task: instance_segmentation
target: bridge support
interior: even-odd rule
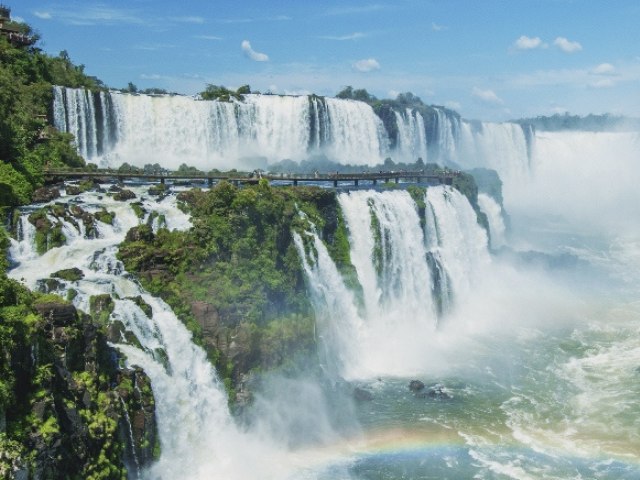
[[[399,182],[399,177],[395,177],[395,183],[398,184]]]
[[[209,187],[212,187],[213,183],[213,178],[209,177],[207,179],[207,183]]]
[[[298,180],[293,180],[293,186],[296,187],[298,186]]]
[[[378,185],[377,184],[377,179],[374,178],[372,181],[374,186]]]
[[[354,180],[354,185],[357,187],[359,184],[359,180],[357,179]]]
[[[163,186],[165,183],[165,178],[163,177],[160,178],[160,182]]]
[[[334,188],[337,188],[338,184],[338,181],[336,180],[334,180],[333,183]]]

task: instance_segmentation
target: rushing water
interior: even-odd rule
[[[325,379],[268,377],[255,405],[254,420],[240,429],[228,409],[226,395],[204,354],[165,303],[144,291],[122,268],[114,255],[128,228],[140,222],[128,204],[92,192],[61,199],[92,212],[104,207],[117,213],[114,226],[97,223],[98,238],[88,239],[80,226],[64,224],[68,244],[39,256],[34,250],[34,228],[23,215],[19,223],[19,240],[12,244],[13,276],[31,287],[57,270],[76,266],[84,270],[84,280],[62,284],[79,292],[73,303],[87,310],[91,294],[117,293],[113,318],[122,321],[139,338],[142,348],[116,344],[132,364],[140,365],[150,377],[155,396],[162,449],[160,461],[142,474],[143,478],[314,479],[640,479],[640,232],[637,225],[640,201],[637,134],[558,133],[538,134],[530,162],[525,153],[528,146],[519,132],[483,126],[483,130],[448,117],[451,139],[466,135],[487,142],[487,152],[501,152],[502,158],[478,157],[473,164],[499,166],[505,182],[505,207],[511,215],[513,229],[507,237],[500,206],[487,195],[478,200],[489,221],[492,247],[502,253],[490,253],[488,239],[466,198],[447,186],[427,189],[423,219],[413,198],[404,191],[356,191],[340,193],[338,200],[349,234],[353,275],[341,274],[312,224],[294,236],[316,311],[318,342]],[[177,209],[171,196],[161,202],[144,197],[146,209],[161,212],[168,228],[190,228],[189,219]],[[292,136],[291,150],[335,136],[322,122],[305,137]],[[128,297],[141,295],[154,311],[150,319]],[[406,112],[397,115],[408,133],[420,120]],[[465,146],[443,136],[449,155],[461,155]],[[354,385],[371,393],[371,401],[354,401],[351,394]],[[332,113],[326,104],[306,103],[306,108],[328,118]],[[294,108],[287,113],[273,103],[291,126],[303,121]],[[416,394],[407,387],[411,379],[422,380],[427,386]],[[96,134],[96,152],[108,137]],[[365,135],[379,135],[374,121]],[[197,101],[178,99],[189,103],[188,108],[202,108]],[[260,142],[282,142],[272,135]],[[105,119],[96,113],[96,126]],[[417,148],[405,142],[402,148]]]
[[[477,166],[489,158],[487,166],[520,179],[528,170],[530,148],[525,127],[511,123],[470,123],[439,107],[425,107],[424,111],[433,113],[425,117],[416,109],[406,108],[392,111],[386,125],[368,104],[359,101],[311,96],[245,95],[242,100],[220,101],[203,101],[176,95],[155,96],[106,92],[94,93],[81,89],[54,87],[53,117],[55,128],[74,134],[79,152],[86,158],[104,166],[118,166],[124,162],[140,166],[150,163],[161,163],[165,168],[176,169],[184,162],[204,170],[267,167],[269,163],[286,159],[298,161],[320,154],[337,163],[367,166],[380,164],[388,157],[404,162],[426,161],[452,165]]]

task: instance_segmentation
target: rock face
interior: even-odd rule
[[[55,199],[60,197],[60,192],[58,187],[42,187],[36,190],[35,190],[33,194],[32,199],[34,203],[44,203],[49,202]]]
[[[157,433],[154,401],[149,380],[141,369],[120,370],[118,353],[106,343],[105,326],[100,326],[91,316],[77,311],[74,306],[53,295],[44,295],[32,304],[32,333],[26,334],[15,331],[11,349],[5,351],[0,343],[0,354],[10,369],[2,375],[12,378],[11,400],[0,411],[10,431],[15,422],[26,422],[27,435],[18,443],[10,441],[7,445],[15,445],[16,455],[10,460],[19,466],[22,478],[49,480],[65,478],[127,478],[126,464],[138,469],[152,461],[157,451]],[[6,462],[0,452],[0,471]],[[109,305],[105,300],[100,306],[108,311]],[[0,297],[0,310],[5,306]],[[138,478],[136,473],[130,472],[132,478]]]

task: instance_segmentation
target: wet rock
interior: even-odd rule
[[[66,195],[71,196],[79,195],[82,191],[78,186],[72,185],[66,185],[65,187],[65,191]]]
[[[453,397],[449,392],[444,385],[440,384],[434,384],[423,391],[416,393],[416,398],[427,398],[437,400],[451,400]]]
[[[168,190],[169,190],[167,186],[163,184],[159,184],[157,185],[151,186],[148,190],[148,194],[152,196],[161,196],[168,192]]]
[[[58,291],[62,289],[63,285],[59,280],[52,278],[48,279],[41,279],[37,281],[37,285],[36,289],[40,292],[45,293],[50,293]]]
[[[49,202],[55,199],[60,197],[60,192],[58,187],[41,187],[34,191],[32,198],[34,203],[44,203]]]
[[[368,401],[372,401],[374,397],[373,398],[373,394],[369,391],[360,387],[356,387],[353,391],[353,395],[354,399],[361,402]]]
[[[409,384],[409,389],[414,392],[418,392],[424,389],[426,385],[422,382],[418,380],[411,380]]]
[[[120,201],[124,201],[133,199],[137,198],[134,192],[130,190],[126,189],[122,189],[122,190],[118,192],[113,196],[114,200]]]
[[[80,280],[84,278],[84,274],[77,266],[72,268],[60,270],[51,274],[51,277],[69,281],[76,281]]]
[[[46,301],[41,303],[34,304],[35,309],[45,321],[55,326],[65,326],[72,325],[77,319],[77,310],[73,305],[68,304],[61,300],[59,303]]]

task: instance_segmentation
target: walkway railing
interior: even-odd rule
[[[296,186],[302,183],[320,184],[325,183],[332,183],[334,187],[350,184],[358,186],[362,183],[376,185],[380,183],[427,183],[452,184],[453,180],[461,172],[446,170],[436,172],[410,171],[403,170],[354,173],[342,173],[338,172],[326,173],[263,173],[258,171],[252,172],[183,172],[183,171],[147,173],[143,171],[125,171],[118,169],[99,169],[95,170],[75,169],[45,169],[44,173],[46,180],[51,182],[69,179],[115,179],[122,181],[129,179],[138,179],[150,182],[156,181],[163,184],[167,181],[202,181],[210,185],[222,181],[228,181],[236,185],[249,183],[256,183],[261,179],[265,179],[272,183],[282,185],[291,184]]]

